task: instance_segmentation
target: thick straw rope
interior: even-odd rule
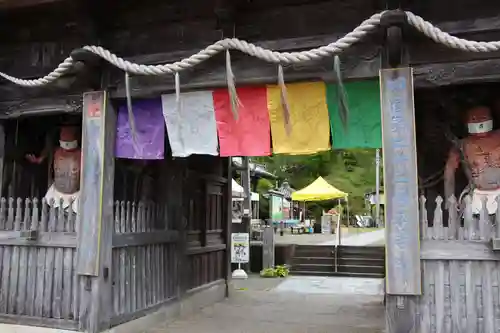
[[[223,51],[232,49],[237,50],[265,61],[278,64],[296,64],[339,54],[371,33],[378,29],[383,12],[381,12],[364,21],[354,30],[338,40],[327,45],[309,50],[298,52],[278,52],[266,49],[236,38],[223,39],[211,45],[192,56],[170,64],[156,65],[146,65],[133,63],[122,58],[99,46],[86,46],[83,48],[97,55],[116,67],[130,74],[155,76],[167,74],[174,74],[193,67]],[[441,30],[422,18],[410,12],[406,12],[409,24],[436,42],[451,48],[472,52],[490,52],[500,50],[500,41],[488,42],[471,41],[455,37]],[[20,79],[1,72],[0,76],[11,82],[24,87],[40,87],[51,83],[58,79],[70,70],[74,64],[74,59],[68,57],[52,72],[41,78],[30,80]]]

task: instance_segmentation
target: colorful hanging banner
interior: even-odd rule
[[[123,105],[119,107],[117,118],[117,127],[115,145],[115,157],[120,158],[148,160],[164,159],[165,138],[165,127],[162,117],[162,108],[161,101],[158,97],[157,99],[141,100],[137,100],[132,103],[132,109],[135,122],[136,134],[137,143],[134,141],[129,121],[127,106]]]
[[[218,155],[218,146],[216,125],[213,102],[212,91],[199,91],[195,92],[182,93],[180,96],[181,108],[177,111],[176,94],[162,95],[162,104],[163,114],[167,129],[169,141],[172,151],[172,156],[177,157],[186,157],[195,154]]]
[[[371,148],[382,148],[380,94],[379,81],[360,81],[344,83],[347,95],[349,112],[347,131],[345,130],[340,118],[338,111],[338,103],[337,90],[335,84],[327,84],[326,86],[328,107],[332,134],[332,144],[334,149]]]
[[[288,103],[290,107],[290,132],[288,136],[285,126],[284,115],[281,98],[281,88],[278,86],[268,86],[268,106],[269,110],[272,136],[273,153],[298,155],[303,154],[312,154],[330,149],[330,133],[325,84],[321,82],[309,82],[305,83],[287,84]]]
[[[230,97],[227,89],[218,89],[213,92],[213,96],[221,156],[267,156],[271,154],[271,150],[269,116],[267,106],[267,91],[266,87],[243,87],[236,89],[240,104],[238,110],[238,119],[235,118],[231,109]]]

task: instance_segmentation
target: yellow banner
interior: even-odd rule
[[[307,154],[311,154],[330,149],[330,125],[326,100],[326,88],[324,82],[309,82],[303,83],[287,84],[287,98],[289,107],[290,119],[289,131],[287,132],[285,124],[285,117],[281,99],[281,88],[278,86],[268,86],[268,105],[271,127],[273,148],[273,152],[279,154],[290,154],[294,155]]]

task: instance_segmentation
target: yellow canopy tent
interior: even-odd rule
[[[318,201],[345,198],[349,195],[347,193],[343,192],[331,185],[327,182],[322,177],[318,177],[315,181],[306,187],[302,189],[292,193],[292,201]]]

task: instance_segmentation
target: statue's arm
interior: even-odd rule
[[[449,154],[447,162],[445,168],[444,174],[445,206],[447,207],[448,203],[448,199],[455,194],[455,177],[456,169],[458,168],[460,160],[458,152],[454,149],[452,149]]]

